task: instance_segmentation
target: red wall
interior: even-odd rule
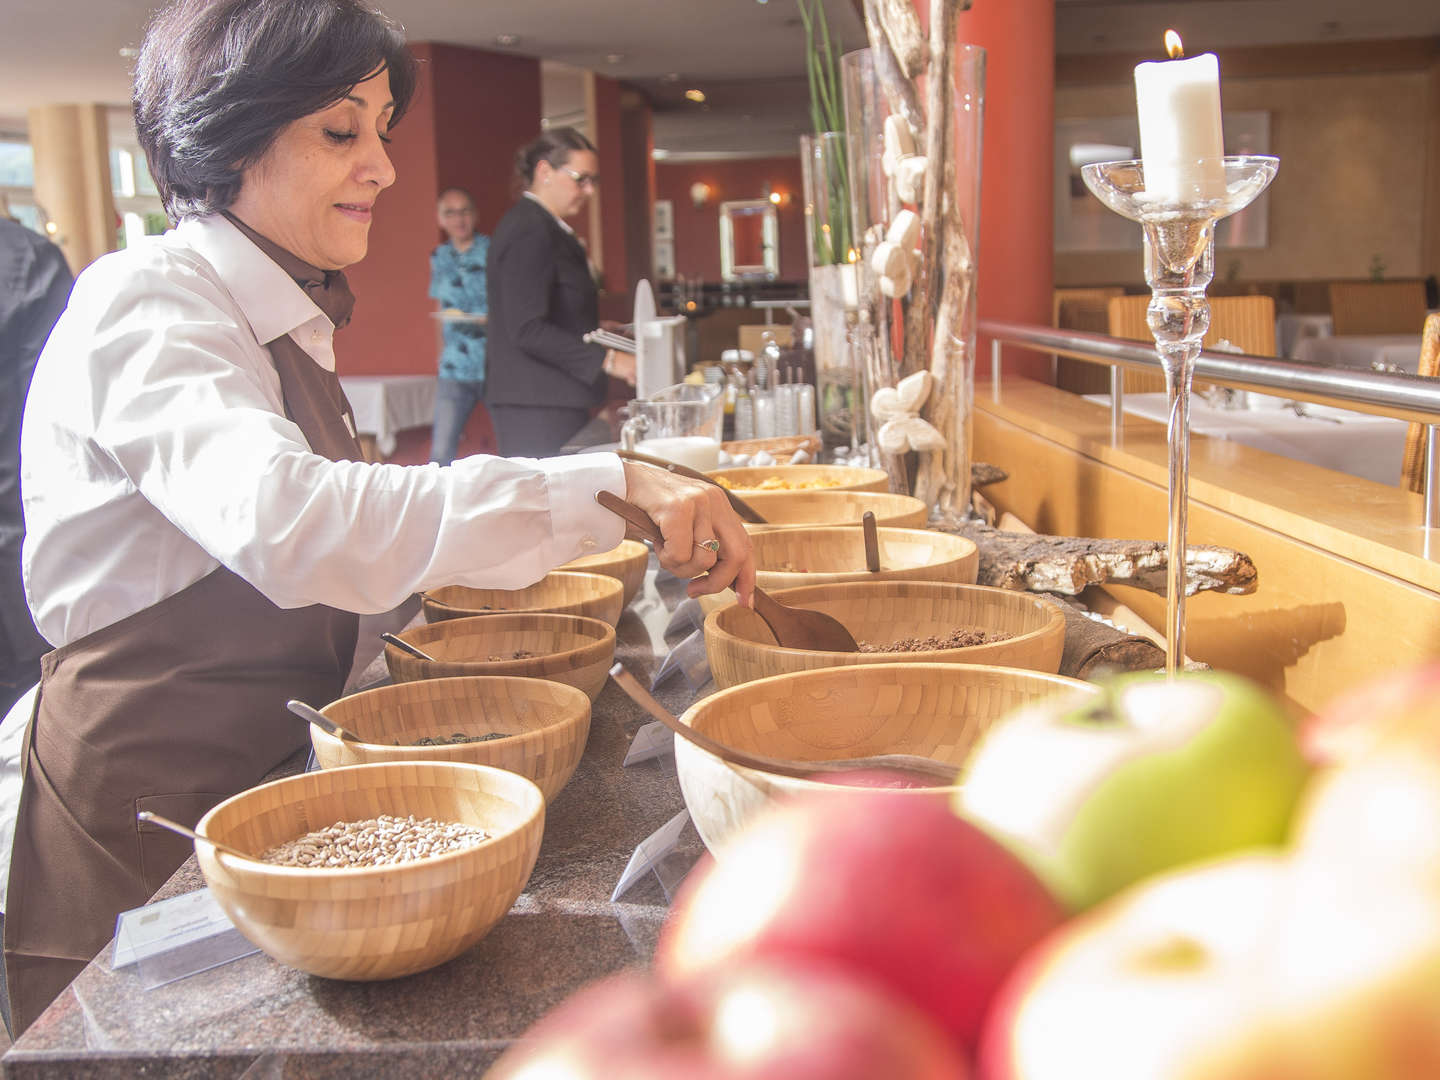
[[[353,321],[337,337],[337,361],[342,374],[435,374],[438,338],[429,291],[428,255],[441,239],[434,208],[439,190],[452,185],[466,187],[476,196],[479,231],[490,232],[512,200],[509,189],[515,151],[540,131],[540,82],[538,61],[452,46],[416,42],[410,46],[420,63],[420,81],[409,111],[394,131],[391,154],[398,178],[378,199],[366,258],[346,271],[357,300]]]
[[[977,306],[980,318],[1049,325],[1053,282],[1053,194],[1051,189],[1054,134],[1054,0],[1006,0],[979,4],[958,15],[958,41],[985,47],[987,53]],[[1010,348],[1005,355],[1005,370],[1048,380],[1048,359]],[[981,335],[978,355],[988,359],[988,340]],[[927,3],[915,0],[922,21],[927,23]],[[988,362],[978,366],[988,378]]]
[[[673,202],[676,264],[676,273],[718,282],[721,274],[718,207],[721,202],[761,198],[766,186],[791,198],[778,207],[780,280],[805,281],[808,275],[804,230],[804,204],[799,153],[792,157],[655,164],[656,199]],[[711,191],[708,203],[697,209],[692,203],[690,189],[696,181],[709,184]]]

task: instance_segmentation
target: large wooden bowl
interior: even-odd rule
[[[815,651],[780,647],[764,622],[750,609],[734,604],[711,613],[705,620],[704,635],[712,676],[720,689],[775,675],[837,666],[916,662],[984,664],[1054,673],[1059,670],[1065,635],[1065,615],[1057,604],[1032,594],[970,584],[899,581],[857,581],[780,590],[773,595],[781,602],[826,613],[838,619],[860,641],[880,645],[902,639],[944,635],[957,628],[971,628],[1013,635],[993,643],[924,652],[893,651],[854,653]]]
[[[538,787],[522,776],[499,769],[457,762],[408,762],[364,765],[308,773],[253,788],[222,802],[200,820],[198,832],[254,855],[336,822],[366,820],[385,814],[478,825],[492,835],[484,843],[446,854],[382,867],[320,869],[280,866],[219,854],[208,844],[196,843],[198,862],[210,890],[237,928],[254,944],[278,961],[315,975],[346,980],[378,980],[416,973],[436,966],[471,948],[507,913],[530,877],[542,839],[545,802]]]
[[[614,627],[624,607],[623,585],[614,577],[598,573],[564,571],[552,571],[537,583],[518,590],[480,589],[463,586],[445,586],[421,593],[422,610],[427,621],[433,623],[446,620],[498,613],[519,613],[542,612],[573,615],[601,619]]]
[[[830,490],[799,491],[760,491],[745,493],[745,501],[767,520],[764,525],[746,525],[751,530],[805,526],[847,525],[859,526],[866,510],[874,512],[877,526],[908,528],[923,527],[928,519],[928,509],[925,503],[912,496],[891,493]]]
[[[626,606],[635,598],[642,586],[649,559],[649,550],[644,544],[634,540],[623,540],[619,546],[611,551],[582,557],[562,565],[558,570],[599,574],[615,578],[621,582],[623,590],[622,607]]]
[[[877,530],[882,570],[872,574],[866,570],[862,530],[846,526],[757,530],[751,534],[759,586],[770,591],[799,586],[857,580],[919,580],[974,583],[978,570],[978,547],[967,538],[932,530],[883,528]]]
[[[409,760],[459,761],[502,768],[522,775],[538,784],[548,803],[568,782],[583,755],[590,726],[591,708],[587,694],[575,687],[543,679],[493,676],[425,679],[395,684],[347,696],[324,707],[319,711],[364,741],[359,743],[337,738],[312,724],[312,743],[320,768]],[[505,737],[477,742],[416,746],[421,737],[448,737],[456,733],[475,736],[499,732]]]
[[[497,675],[545,679],[577,687],[594,701],[605,684],[615,651],[614,626],[598,619],[548,613],[529,614],[501,614],[443,621],[409,629],[396,636],[433,657],[433,661],[420,660],[387,643],[384,653],[390,676],[397,682],[460,676]],[[490,656],[508,657],[520,650],[536,654],[528,658],[489,660]]]
[[[733,747],[792,760],[831,760],[887,753],[921,754],[956,765],[957,774],[978,737],[997,719],[1016,708],[1058,693],[1099,694],[1097,686],[1056,675],[1001,667],[937,663],[899,663],[830,668],[776,676],[724,689],[694,704],[681,721]],[[677,770],[684,799],[701,838],[713,852],[773,799],[834,788],[815,780],[784,777],[730,765],[678,737],[675,741]],[[875,791],[855,788],[858,797],[873,797]],[[885,795],[906,794],[885,789]]]
[[[889,475],[880,469],[834,465],[775,465],[771,466],[727,468],[706,472],[713,479],[723,479],[734,490],[745,495],[754,490],[768,490],[760,486],[769,482],[775,490],[828,490],[889,492]]]

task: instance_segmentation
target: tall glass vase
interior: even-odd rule
[[[924,72],[913,80],[904,76],[892,58],[868,49],[845,55],[841,64],[847,127],[851,134],[852,211],[860,256],[857,323],[868,328],[867,375],[872,388],[871,423],[882,466],[890,472],[892,489],[908,491],[930,504],[934,523],[954,523],[969,516],[972,421],[976,331],[976,295],[985,65],[983,48],[934,40]]]
[[[850,214],[848,136],[840,131],[800,136],[809,274],[810,311],[813,325],[818,420],[825,447],[832,450],[842,446],[856,451],[865,441],[865,414],[863,384],[848,334],[856,302],[853,243]]]

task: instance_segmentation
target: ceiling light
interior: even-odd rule
[[[497,35],[494,40],[496,45],[503,47],[512,47],[518,44],[521,39],[519,35],[506,33]]]
[[[706,101],[706,95],[702,90],[693,88],[687,89],[684,93],[684,97],[692,102],[703,103]]]
[[[623,62],[626,59],[625,54],[616,52],[614,53],[606,54],[606,62],[612,65],[619,64]]]
[[[127,59],[133,59],[138,58],[140,51],[139,47],[129,46],[125,46],[118,50],[120,57]]]
[[[671,83],[678,82],[680,78],[680,74],[677,72],[671,72],[661,75],[660,80],[663,83]]]

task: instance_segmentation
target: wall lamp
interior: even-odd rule
[[[690,190],[690,196],[694,207],[698,209],[702,207],[710,200],[712,193],[710,186],[704,182],[698,181],[691,185]]]

